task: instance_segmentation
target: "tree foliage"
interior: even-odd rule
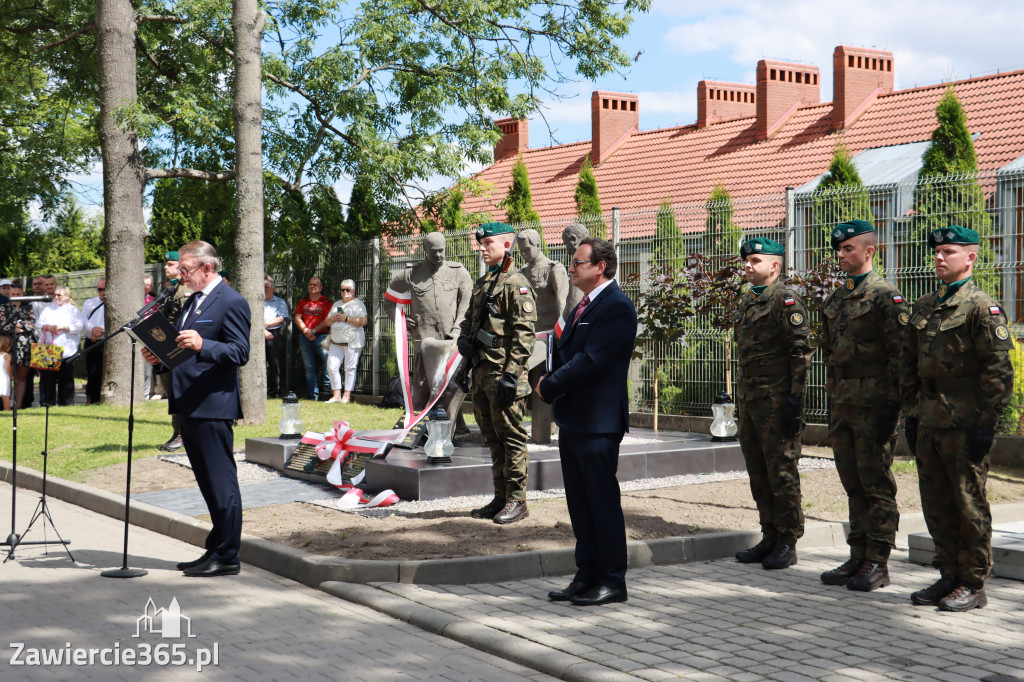
[[[831,232],[837,223],[858,220],[873,221],[870,203],[869,191],[865,188],[847,147],[841,141],[836,144],[829,168],[813,193],[814,209],[814,222],[820,227],[819,234],[820,242],[810,244],[811,248],[825,248],[830,244]]]
[[[598,187],[591,160],[588,154],[579,170],[577,186],[575,190],[574,197],[579,222],[587,227],[591,236],[607,240],[607,227],[601,217],[601,206]]]
[[[734,211],[731,195],[723,184],[718,183],[714,187],[706,203],[707,214],[703,242],[703,251],[705,255],[714,257],[735,255],[739,250],[739,244],[742,237],[742,229],[733,221]]]
[[[533,207],[532,195],[527,166],[520,154],[516,160],[511,171],[512,181],[507,196],[498,204],[498,208],[504,208],[506,212],[506,222],[512,225],[518,225],[521,229],[534,228],[538,232],[541,241],[540,246],[544,255],[548,253],[546,242],[538,213]]]
[[[669,199],[664,199],[660,205],[656,217],[656,228],[652,259],[656,263],[665,265],[675,272],[683,269],[686,263],[686,245],[675,218],[675,212]]]
[[[345,234],[348,240],[363,241],[382,235],[383,224],[377,202],[368,183],[359,176],[353,185],[345,221]]]
[[[101,215],[88,215],[72,196],[64,195],[53,210],[51,223],[43,225],[32,225],[18,233],[18,239],[12,239],[13,249],[5,254],[8,262],[3,271],[12,276],[25,274],[60,273],[103,268],[105,264],[105,250],[103,236],[103,219]]]

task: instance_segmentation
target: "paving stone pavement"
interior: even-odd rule
[[[375,585],[380,589],[458,617],[562,651],[642,679],[747,680],[985,680],[989,682],[1024,680],[1024,582],[993,578],[987,585],[989,607],[960,615],[911,605],[909,593],[932,583],[938,576],[933,569],[908,563],[905,549],[895,552],[889,566],[894,585],[867,594],[821,584],[818,575],[848,558],[844,548],[800,552],[799,564],[786,570],[772,571],[727,560],[630,570],[628,603],[587,609],[546,600],[548,590],[564,587],[567,580],[537,579],[497,584],[431,586],[390,583]]]
[[[0,567],[0,680],[165,680],[196,679],[287,680],[550,680],[554,678],[415,627],[245,564],[239,576],[212,579],[186,578],[172,567],[175,562],[194,558],[199,553],[194,546],[133,526],[129,535],[129,566],[149,570],[146,576],[129,579],[101,578],[100,571],[122,566],[123,522],[50,498],[49,504],[57,530],[68,539],[77,563],[72,563],[59,546],[22,545],[15,550],[15,558]],[[185,657],[216,646],[219,662],[197,673],[194,666],[152,665],[113,666],[91,665],[12,666],[16,641],[26,644],[19,660],[31,661],[28,649],[106,649],[143,651],[147,644],[153,657],[159,644],[182,644]],[[176,599],[196,638],[169,639],[145,630],[135,639],[136,627],[150,597],[156,608],[167,608]],[[16,527],[20,533],[28,523],[40,495],[18,489]],[[10,530],[11,486],[0,483],[0,524],[4,538]],[[43,539],[43,527],[38,521],[25,540]],[[48,525],[46,537],[55,538]]]

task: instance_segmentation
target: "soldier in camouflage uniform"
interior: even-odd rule
[[[899,519],[896,501],[896,482],[891,470],[893,456],[891,443],[900,415],[901,386],[909,382],[909,369],[900,360],[908,335],[909,310],[900,292],[871,269],[878,241],[873,223],[857,220],[838,224],[832,234],[831,243],[838,256],[840,268],[848,275],[842,287],[831,294],[824,303],[820,345],[826,367],[830,410],[829,435],[839,476],[848,496],[850,527],[847,539],[851,558],[840,566],[821,574],[821,580],[828,585],[846,585],[850,590],[869,591],[890,584],[887,562],[893,547]]]
[[[174,287],[173,293],[170,299],[162,305],[161,310],[173,326],[181,313],[185,300],[191,293],[182,281],[178,268],[179,256],[177,250],[165,253],[165,275],[168,279],[166,287]],[[157,448],[163,451],[173,451],[179,449],[183,446],[180,434],[179,418],[177,414],[171,414],[173,432],[172,437],[165,443]],[[164,371],[157,375],[163,396],[169,396],[170,387],[169,382],[170,372]]]
[[[925,519],[935,545],[934,565],[942,575],[936,583],[911,595],[914,604],[936,606],[945,611],[965,611],[988,604],[983,585],[991,570],[991,515],[985,492],[990,452],[998,420],[1011,398],[1014,374],[1008,351],[1013,348],[1005,317],[998,303],[972,281],[973,266],[978,256],[978,236],[975,231],[954,225],[930,232],[927,243],[934,249],[936,274],[943,283],[937,291],[924,295],[914,303],[908,359],[916,371],[907,400],[906,437],[917,458],[920,492]]]
[[[458,346],[460,352],[466,359],[479,355],[480,361],[471,374],[473,403],[476,420],[491,454],[494,497],[490,503],[471,512],[473,518],[488,518],[499,524],[512,523],[527,517],[526,492],[529,458],[526,446],[527,433],[522,425],[527,397],[530,393],[526,366],[535,345],[536,304],[533,292],[524,276],[514,267],[503,273],[500,267],[506,250],[511,245],[513,229],[504,223],[487,223],[477,230],[476,235],[488,272],[475,282],[468,310],[461,325]],[[487,310],[477,338],[470,338],[475,317],[483,304]],[[498,279],[492,303],[485,302],[485,296],[494,278]]]
[[[735,314],[734,334],[737,345],[737,395],[739,406],[739,438],[749,476],[751,491],[759,512],[762,540],[755,546],[737,553],[735,558],[742,563],[761,562],[764,569],[783,569],[797,562],[796,543],[804,529],[798,468],[805,382],[812,352],[808,317],[803,303],[796,293],[778,282],[785,250],[778,242],[757,237],[743,243],[740,253],[745,263],[746,280],[753,286],[743,297]]]

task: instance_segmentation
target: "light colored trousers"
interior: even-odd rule
[[[340,345],[331,343],[327,363],[327,370],[332,391],[341,389],[342,382],[340,372],[342,365],[345,373],[344,382],[344,390],[348,392],[352,391],[355,385],[357,365],[362,348],[354,349],[347,345]]]

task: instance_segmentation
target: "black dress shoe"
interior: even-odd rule
[[[560,590],[552,591],[548,593],[549,600],[556,601],[566,601],[575,596],[582,594],[591,590],[594,586],[574,580],[564,589]]]
[[[797,553],[794,545],[779,542],[774,548],[770,554],[763,559],[762,563],[762,567],[767,570],[775,570],[784,569],[797,563]]]
[[[181,571],[198,566],[209,560],[211,556],[211,552],[206,552],[200,558],[186,562],[180,562],[176,564],[176,569]]]
[[[867,592],[890,584],[890,580],[886,562],[878,562],[869,560],[865,560],[862,564],[857,574],[849,579],[846,586],[850,590]]]
[[[763,538],[759,543],[752,547],[744,550],[739,551],[735,554],[735,558],[741,563],[757,563],[762,561],[773,551],[775,544],[775,540],[771,540],[767,538]]]
[[[210,558],[203,563],[191,568],[185,569],[182,574],[191,577],[212,577],[228,575],[237,575],[240,571],[240,565],[223,563],[215,559]]]
[[[614,588],[606,586],[597,586],[584,593],[569,598],[569,600],[572,604],[580,606],[595,606],[611,603],[626,602],[628,597],[626,588]]]

